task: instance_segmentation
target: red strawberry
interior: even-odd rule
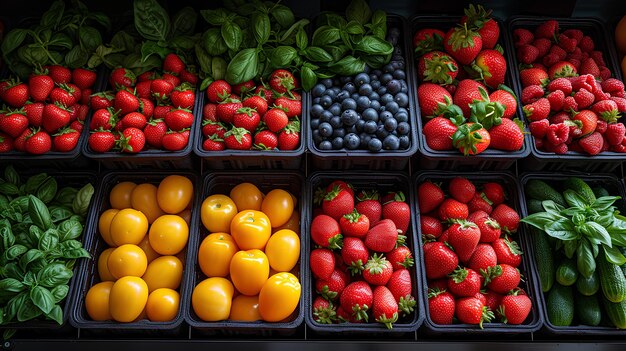
[[[534,39],[534,37],[533,33],[526,29],[522,28],[517,28],[513,31],[514,45],[516,48],[526,44],[532,43]]]
[[[532,45],[536,47],[539,51],[539,59],[549,53],[552,44],[551,40],[544,38],[538,38],[533,41]]]
[[[430,52],[434,50],[443,50],[443,38],[445,37],[445,33],[439,29],[425,28],[426,29],[421,29],[416,32],[413,38],[413,44],[415,51],[417,55],[422,55],[426,53]]]
[[[116,93],[114,102],[114,106],[116,110],[121,110],[121,114],[124,115],[128,113],[133,112],[138,110],[140,106],[140,102],[137,96],[136,96],[131,92],[127,90],[121,90]]]
[[[416,302],[414,298],[411,294],[413,289],[412,280],[410,271],[404,268],[394,271],[389,281],[386,286],[391,292],[399,306],[400,310],[407,314],[411,312],[415,306]]]
[[[451,293],[457,297],[475,296],[480,290],[481,282],[480,275],[475,271],[471,269],[463,268],[457,268],[453,273],[449,275],[448,282],[448,288]]]
[[[610,99],[615,102],[618,106],[618,111],[622,113],[625,113],[626,111],[626,98],[623,98],[612,96]]]
[[[389,289],[384,286],[377,286],[373,292],[373,317],[376,322],[384,324],[388,329],[392,329],[392,324],[397,322],[398,318],[398,303]]]
[[[254,132],[259,124],[262,117],[254,110],[250,108],[243,107],[238,109],[234,115],[232,122],[234,126],[239,128],[243,128],[251,132]]]
[[[146,141],[150,146],[157,148],[161,148],[163,144],[163,138],[167,132],[167,126],[164,121],[151,119],[147,124],[143,130],[145,135]]]
[[[573,121],[579,121],[581,126],[579,126],[582,131],[582,136],[587,135],[595,131],[596,129],[598,118],[594,112],[590,110],[583,110],[574,114]]]
[[[341,294],[340,300],[340,304],[343,309],[347,311],[358,320],[368,321],[368,316],[367,312],[372,305],[373,301],[373,293],[368,283],[364,281],[356,281],[347,285]]]
[[[498,264],[506,264],[510,265],[514,267],[518,267],[521,263],[521,259],[522,251],[517,243],[517,242],[508,239],[508,237],[503,237],[505,238],[500,238],[493,242],[492,245],[498,259]]]
[[[488,214],[492,212],[492,208],[490,202],[485,199],[478,193],[476,193],[472,199],[467,205],[468,205],[468,212],[471,213],[478,211],[480,211],[484,212]],[[469,221],[469,216],[468,219]]]
[[[510,294],[503,297],[500,303],[500,307],[498,310],[499,314],[503,316],[503,322],[514,325],[522,324],[526,319],[532,307],[532,303],[529,297],[520,290],[515,290]]]
[[[481,232],[480,242],[491,243],[495,241],[499,238],[501,233],[501,229],[500,225],[497,221],[490,217],[485,217],[477,220],[476,223]]]
[[[192,85],[192,86],[196,86],[198,83],[198,75],[194,72],[186,70],[183,70],[179,75],[180,78],[183,83],[188,83]]]
[[[162,140],[162,145],[165,150],[172,151],[178,151],[184,149],[188,145],[189,141],[189,130],[181,132],[176,132],[172,131],[165,134]]]
[[[337,299],[341,295],[349,281],[349,276],[345,272],[341,270],[335,269],[332,273],[328,279],[318,279],[316,282],[316,291],[322,295],[325,299],[329,300],[333,300]]]
[[[116,141],[114,136],[111,132],[107,131],[96,131],[91,134],[88,139],[88,143],[90,148],[95,152],[101,153],[111,151],[115,145]]]
[[[103,92],[97,93],[91,96],[90,101],[91,108],[95,110],[101,109],[105,109],[113,106],[112,100],[114,99],[114,95],[107,91]]]
[[[411,213],[409,205],[405,202],[406,198],[402,192],[396,192],[393,199],[383,204],[382,211],[382,217],[385,219],[389,219],[393,221],[397,228],[402,233],[407,233],[410,222],[410,217]]]
[[[451,219],[457,219],[461,220],[466,219],[469,214],[468,207],[467,205],[456,200],[452,199],[445,199],[441,204],[438,211],[440,220],[445,221]]]
[[[584,74],[588,74],[592,75],[596,78],[600,78],[600,70],[597,63],[590,57],[582,61],[579,71],[578,69],[579,74],[583,75]]]
[[[269,130],[273,132],[277,132],[286,127],[289,121],[287,115],[283,110],[276,108],[272,108],[263,116],[263,120],[267,126]]]
[[[424,244],[424,260],[426,275],[428,279],[436,279],[445,277],[456,269],[459,263],[458,256],[445,244],[441,242],[436,242],[432,243]]]
[[[490,244],[481,243],[477,245],[476,249],[468,262],[468,267],[477,272],[486,271],[488,270],[488,267],[495,267],[498,263],[496,253]],[[480,281],[480,275],[479,278]]]
[[[445,53],[438,51],[433,51],[422,56],[418,61],[418,70],[417,74],[421,81],[431,82],[437,84],[452,84],[458,73],[458,66],[455,60]]]
[[[387,259],[392,265],[394,271],[399,269],[412,267],[414,264],[414,260],[410,249],[406,246],[399,246],[394,249],[387,255]]]
[[[133,153],[137,153],[143,150],[145,143],[145,136],[142,130],[136,128],[130,127],[132,128],[125,128],[122,133],[118,142],[118,145],[122,152]]]
[[[612,100],[602,100],[604,101],[599,101],[594,104],[591,109],[594,112],[605,121],[611,123],[617,122],[618,117],[619,115],[618,106],[616,102]]]
[[[335,219],[327,215],[318,215],[313,220],[311,224],[311,238],[316,244],[322,247],[333,249],[341,248],[342,244],[342,236],[339,224]]]
[[[298,100],[295,100],[284,97],[278,97],[274,102],[274,107],[280,107],[284,111],[288,118],[293,118],[302,114],[302,102]]]
[[[613,95],[621,91],[624,91],[624,83],[617,79],[613,78],[605,80],[601,83],[602,90]]]
[[[420,110],[423,116],[428,117],[436,115],[437,111],[440,107],[440,105],[447,105],[446,96],[449,100],[447,101],[452,101],[452,97],[448,91],[444,88],[437,84],[429,83],[422,83],[418,88],[418,99]]]
[[[144,82],[139,82],[135,87],[135,91],[137,96],[140,98],[148,99],[152,98],[151,93],[151,82],[153,81],[142,81]]]
[[[312,273],[318,279],[329,279],[335,269],[335,258],[333,252],[328,249],[321,248],[319,249],[315,249],[311,251],[309,260]]]
[[[481,233],[477,225],[471,222],[463,221],[459,221],[458,223],[454,223],[448,228],[449,236],[448,241],[458,256],[461,262],[466,262],[470,259],[480,240]]]
[[[327,192],[331,192],[336,188],[347,191],[352,196],[354,196],[354,192],[353,187],[352,185],[344,181],[340,180],[336,180],[332,182],[325,188],[326,193]]]
[[[29,80],[29,87],[30,95],[34,101],[38,102],[42,102],[46,100],[54,88],[54,82],[50,76],[45,74],[40,74],[32,76]]]
[[[463,203],[467,203],[471,200],[474,195],[476,190],[474,184],[466,178],[462,177],[456,177],[451,180],[449,184],[448,189],[450,196],[458,201]]]
[[[499,183],[493,182],[490,182],[483,184],[482,189],[483,194],[487,197],[488,200],[492,202],[492,204],[497,205],[502,204],[505,200],[505,192],[503,187]]]
[[[454,103],[460,107],[465,117],[469,118],[471,113],[470,109],[470,105],[476,100],[483,101],[483,98],[481,94],[480,87],[486,91],[485,86],[478,82],[470,79],[465,79],[460,81],[458,85],[453,99]]]
[[[60,106],[53,104],[49,104],[44,107],[42,118],[42,125],[47,132],[51,133],[55,132],[61,128],[65,126],[69,125],[71,118],[70,114],[67,110]]]
[[[227,98],[220,103],[216,108],[216,114],[219,121],[226,123],[233,123],[233,119],[238,110],[243,106],[239,100]]]
[[[165,58],[163,62],[163,70],[167,72],[170,72],[177,75],[181,73],[185,68],[185,64],[179,56],[173,53],[169,53]]]
[[[26,152],[25,147],[26,140],[34,134],[34,133],[33,129],[25,129],[18,137],[14,139],[13,144],[15,150],[19,151]]]
[[[24,106],[24,105],[29,98],[29,87],[25,84],[18,81],[11,81],[7,87],[1,92],[0,96],[4,101],[12,107],[17,108]]]
[[[512,208],[505,204],[500,204],[494,208],[493,212],[490,214],[492,218],[496,220],[502,229],[506,232],[516,232],[519,225],[520,218],[518,213]]]
[[[290,92],[295,89],[299,87],[298,81],[291,72],[284,69],[277,69],[270,74],[269,81],[270,87],[275,91],[280,94],[284,94]]]
[[[523,146],[524,138],[522,122],[517,119],[513,120],[509,119],[503,119],[501,124],[493,127],[489,130],[490,138],[491,138],[490,147],[497,150],[514,151],[520,150]]]
[[[434,289],[428,289],[428,300],[429,316],[433,323],[438,324],[447,325],[452,324],[455,313],[455,299],[450,293],[444,290]]]
[[[551,80],[561,77],[575,77],[578,73],[575,67],[570,62],[564,61],[560,61],[551,66],[548,71],[548,75]]]
[[[322,207],[324,214],[328,215],[336,220],[338,220],[345,215],[351,213],[354,208],[354,200],[353,196],[347,191],[337,186],[335,186],[332,190],[327,193],[324,198],[322,203]]]
[[[489,214],[486,212],[482,210],[477,210],[475,211],[470,213],[469,217],[468,215],[467,221],[477,224],[480,219],[484,218],[489,217]]]
[[[14,141],[12,137],[7,134],[0,132],[0,153],[8,152],[13,150],[14,148]]]
[[[612,123],[607,125],[607,129],[604,135],[609,145],[613,146],[622,144],[623,140],[626,133],[626,128],[623,123]]]
[[[150,86],[151,94],[155,99],[160,100],[164,100],[169,98],[171,94],[175,87],[173,84],[163,79],[156,79],[152,81]]]
[[[92,118],[90,124],[90,130],[95,130],[101,128],[105,130],[110,130],[115,126],[117,122],[117,118],[118,114],[114,112],[112,108],[102,109],[97,110],[93,113]]]
[[[457,300],[455,307],[456,315],[461,323],[472,324],[478,324],[482,330],[482,322],[490,322],[494,317],[493,313],[485,306],[481,300],[475,297],[466,297]]]
[[[176,76],[168,73],[164,73],[161,77],[161,79],[162,79],[169,83],[173,86],[175,87],[180,85],[181,83],[181,79]]]
[[[542,38],[551,39],[555,38],[559,30],[559,23],[555,20],[548,20],[540,24],[536,29],[534,33],[535,37]]]
[[[75,148],[78,143],[80,136],[80,132],[67,128],[69,129],[62,129],[59,133],[55,134],[53,140],[52,139],[54,149],[55,151],[64,152],[70,152]]]
[[[444,41],[444,49],[449,53],[462,65],[467,65],[471,63],[481,51],[483,43],[480,35],[475,31],[468,29],[467,23],[464,26],[451,29],[447,32]]]
[[[492,12],[491,10],[487,10],[481,5],[476,6],[476,7],[470,4],[469,8],[464,10],[465,16],[462,16],[461,23],[465,23],[477,29],[483,41],[483,48],[490,49],[494,48],[499,38],[500,31],[498,23],[494,19],[490,17]]]
[[[195,101],[195,94],[191,88],[191,86],[187,84],[182,84],[174,89],[171,94],[170,98],[174,107],[186,109],[192,109],[194,105]]]
[[[453,150],[452,136],[457,132],[458,128],[452,121],[447,118],[441,117],[436,117],[427,122],[424,126],[423,131],[428,147],[434,150],[442,151],[445,150]]]
[[[131,71],[127,69],[123,68],[116,68],[111,74],[109,80],[110,84],[114,89],[119,90],[125,87],[130,88],[135,85],[136,79],[135,74]]]
[[[604,144],[604,140],[599,132],[595,132],[585,137],[580,139],[578,143],[587,154],[591,155],[595,155],[601,152]]]
[[[475,60],[475,64],[479,69],[480,76],[487,86],[496,89],[499,85],[504,84],[507,66],[506,61],[502,53],[496,50],[487,49],[489,50],[484,50],[479,53]]]
[[[312,311],[314,320],[318,323],[323,324],[332,324],[337,318],[337,314],[334,305],[329,301],[318,295],[314,301],[312,307]]]
[[[369,252],[367,248],[361,239],[354,237],[345,236],[342,249],[341,250],[341,256],[343,261],[347,266],[352,275],[359,274],[365,269],[365,266],[369,259]]]
[[[236,94],[241,95],[245,95],[250,92],[254,91],[256,87],[254,81],[250,80],[233,86],[233,92]]]
[[[520,274],[516,267],[505,264],[499,264],[488,271],[485,275],[485,283],[487,287],[497,293],[505,294],[519,286],[520,280]]]
[[[530,64],[539,58],[540,52],[538,48],[533,45],[529,44],[521,45],[517,50],[517,57],[521,64],[526,64],[526,65]]]
[[[37,131],[26,139],[24,147],[26,152],[33,154],[44,154],[50,151],[52,146],[51,143],[52,143],[51,138],[49,134],[43,131]]]
[[[230,85],[224,80],[217,80],[210,84],[207,89],[206,92],[209,102],[216,103],[220,102],[230,96],[232,90]]]
[[[517,102],[516,98],[513,93],[502,89],[498,89],[493,92],[489,95],[489,99],[493,102],[498,102],[505,106],[505,110],[502,118],[511,119],[517,112]]]
[[[274,100],[273,96],[274,92],[265,85],[260,85],[254,91],[255,95],[258,95],[262,97],[267,103],[269,105],[273,104]]]
[[[280,150],[293,150],[297,149],[300,145],[300,123],[297,119],[293,121],[289,122],[287,126],[282,130],[278,136],[278,146]]]
[[[375,225],[381,219],[382,213],[382,206],[378,200],[379,198],[378,192],[374,191],[361,191],[357,197],[358,202],[355,207],[358,212],[366,216],[369,220],[371,226]]]
[[[534,102],[523,107],[524,115],[531,121],[536,121],[547,118],[549,115],[551,108],[549,100],[546,98],[541,98],[535,102]]]
[[[202,148],[207,151],[222,151],[226,148],[225,147],[223,140],[224,139],[220,139],[217,135],[211,135],[211,136],[204,140],[203,143]]]
[[[542,86],[549,81],[549,78],[547,72],[539,68],[529,68],[520,71],[520,78],[522,85],[522,87],[526,87],[532,85],[538,85]]]
[[[430,216],[422,215],[420,219],[421,232],[423,237],[428,237],[439,238],[443,232],[443,228],[441,222],[435,218]]]
[[[170,111],[166,114],[164,120],[167,126],[174,131],[181,131],[187,128],[191,128],[193,123],[194,117],[190,110],[182,109],[178,108]]]
[[[233,128],[224,134],[224,141],[225,145],[228,149],[245,150],[251,149],[252,145],[252,137],[250,133],[246,130],[242,128]]]
[[[91,88],[95,84],[97,76],[96,72],[94,71],[82,68],[75,68],[72,73],[72,82],[81,89],[86,89]]]
[[[268,109],[268,104],[266,100],[261,97],[257,95],[254,95],[250,97],[243,100],[243,106],[255,109],[262,117],[267,111]]]
[[[123,124],[124,128],[134,127],[135,128],[142,129],[146,126],[147,120],[146,116],[138,112],[132,112],[128,114],[127,114],[123,117],[121,121]]]
[[[367,262],[362,273],[363,278],[371,285],[386,285],[390,278],[393,272],[393,268],[391,263],[382,255],[374,254]]]
[[[278,148],[278,138],[275,133],[268,130],[263,130],[255,134],[254,141],[254,145],[255,149],[266,150],[272,150]]]
[[[367,216],[360,214],[355,208],[354,211],[341,217],[339,222],[342,234],[346,237],[353,237],[364,238],[369,230],[370,225],[369,220]]]
[[[29,121],[25,114],[25,112],[21,110],[18,110],[14,112],[10,111],[3,115],[0,114],[0,130],[12,137],[17,138],[21,134],[27,129],[29,125]]]
[[[396,246],[398,242],[401,238],[399,237],[397,229],[393,221],[384,218],[371,228],[368,232],[365,239],[365,244],[371,251],[386,253],[392,251]]]

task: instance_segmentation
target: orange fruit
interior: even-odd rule
[[[626,54],[626,15],[621,18],[621,19],[618,23],[615,30],[615,41],[618,52],[622,54],[622,55]],[[622,71],[624,66],[624,61],[622,61]]]

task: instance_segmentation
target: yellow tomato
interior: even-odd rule
[[[165,214],[159,206],[157,199],[157,193],[158,189],[155,185],[147,183],[143,183],[134,188],[131,194],[131,202],[132,208],[140,211],[145,214],[150,224],[154,222],[159,217]]]
[[[271,234],[271,226],[269,218],[262,212],[251,210],[239,212],[232,220],[230,227],[230,233],[240,249],[245,250],[256,249],[263,250]]]
[[[138,245],[144,252],[146,255],[148,264],[150,263],[157,258],[161,256],[161,255],[154,250],[150,244],[149,240],[149,236],[147,233],[142,240]]]
[[[115,281],[116,279],[109,270],[108,265],[108,259],[110,255],[116,248],[108,248],[103,251],[100,255],[98,259],[98,274],[101,281]]]
[[[180,302],[180,297],[178,292],[174,290],[166,288],[160,288],[150,293],[146,305],[146,315],[149,320],[155,322],[165,322],[173,320],[178,313]]]
[[[187,244],[189,233],[189,228],[186,222],[180,217],[176,215],[163,215],[155,220],[151,226],[149,232],[149,239],[151,247],[158,253],[162,255],[174,255],[180,252]]]
[[[294,208],[294,204],[293,199],[290,193],[281,189],[274,189],[268,193],[262,203],[262,210],[269,218],[273,227],[279,227],[286,223],[292,215]]]
[[[267,280],[269,275],[269,264],[268,259],[264,252],[257,249],[237,252],[233,257],[230,264],[230,277],[237,291],[245,295],[252,296],[257,295]]]
[[[128,208],[119,211],[112,219],[110,227],[111,238],[114,244],[118,246],[125,244],[131,244],[138,245],[148,232],[148,221],[145,215],[140,211]]]
[[[205,321],[211,322],[224,320],[228,318],[230,314],[231,306],[234,292],[234,288],[231,282],[225,278],[217,277],[212,277],[203,281],[196,286],[192,294],[192,306],[194,311],[199,318]]]
[[[236,206],[232,199],[224,195],[213,195],[206,198],[201,205],[201,220],[205,228],[211,233],[218,232],[229,232],[231,221],[238,211]]]
[[[110,227],[113,218],[120,210],[112,208],[105,211],[101,214],[98,223],[98,227],[99,233],[103,239],[109,246],[114,247],[116,246],[111,237]]]
[[[291,271],[299,259],[300,251],[300,241],[298,236],[293,230],[285,229],[277,232],[272,235],[269,240],[266,247],[265,252],[268,258],[271,268],[280,272],[287,272]]]
[[[147,268],[147,259],[143,250],[136,245],[126,244],[116,248],[111,252],[107,261],[107,266],[112,276],[118,279],[127,276],[132,276],[139,277],[143,276]]]
[[[191,213],[191,209],[186,209],[175,215],[177,215],[184,219],[187,224],[190,225],[192,212]]]
[[[150,293],[161,288],[178,289],[181,282],[183,271],[183,264],[176,256],[161,256],[150,263],[147,268],[142,278],[146,283]]]
[[[233,200],[237,207],[238,211],[249,210],[253,210],[260,211],[263,199],[263,195],[261,191],[253,184],[249,183],[241,183],[236,186],[231,190],[230,194],[230,198]]]
[[[132,207],[131,202],[131,194],[134,189],[137,185],[133,182],[126,181],[116,184],[112,189],[109,195],[109,199],[111,207],[119,210]]]
[[[175,214],[184,210],[188,205],[190,203],[193,196],[193,183],[186,177],[178,175],[170,175],[163,179],[158,186],[157,195],[158,206],[166,213],[171,214]]]
[[[293,313],[298,306],[301,293],[301,286],[297,277],[290,273],[285,272],[272,275],[264,285],[259,294],[259,312],[265,322],[278,322],[287,318]]]
[[[111,289],[109,301],[110,311],[112,318],[119,322],[131,322],[141,315],[145,306],[149,295],[147,285],[142,279],[137,277],[127,276],[116,281]]]
[[[214,233],[207,236],[202,242],[199,248],[198,255],[198,263],[203,273],[208,277],[227,277],[229,274],[231,259],[239,249],[230,235],[225,233]]]
[[[109,310],[109,296],[114,283],[110,281],[101,282],[91,287],[87,293],[85,299],[85,307],[90,318],[96,321],[103,321],[113,319]]]
[[[273,233],[275,233],[283,229],[288,229],[293,231],[297,234],[300,235],[300,214],[299,212],[296,208],[287,222],[281,226],[274,228],[273,229]]]
[[[258,310],[258,296],[253,296],[239,295],[233,299],[231,310],[230,314],[229,319],[235,321],[253,321],[262,320]]]

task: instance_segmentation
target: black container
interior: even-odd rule
[[[389,170],[402,170],[406,168],[411,156],[417,152],[418,144],[416,126],[417,114],[414,101],[409,99],[409,122],[411,126],[411,144],[407,150],[384,150],[378,153],[373,153],[367,150],[344,150],[328,151],[320,150],[315,144],[312,138],[312,134],[308,137],[307,146],[311,156],[313,168],[323,170],[350,169]],[[405,18],[397,15],[387,15],[387,28],[397,27],[401,33],[400,44],[402,48],[405,61],[406,80],[408,87],[408,94],[410,99],[416,94],[412,80],[414,75],[409,52],[412,50],[406,37],[406,22]],[[308,126],[310,125],[310,117],[307,112],[304,123]]]
[[[520,337],[529,336],[534,332],[540,329],[543,324],[543,315],[539,312],[542,307],[543,301],[539,296],[532,274],[532,265],[528,257],[533,255],[531,249],[525,246],[524,238],[528,235],[520,224],[516,234],[510,236],[519,243],[524,253],[519,269],[526,280],[519,285],[532,300],[532,309],[524,323],[520,325],[511,325],[503,323],[484,323],[482,330],[476,325],[462,324],[442,325],[434,323],[427,311],[424,326],[425,334],[439,337],[449,335],[457,335],[461,337],[473,337],[478,338],[488,335],[495,335],[499,337]],[[459,176],[467,178],[476,185],[494,181],[502,185],[507,196],[506,204],[517,211],[521,218],[522,212],[521,197],[522,193],[517,178],[508,172],[492,172],[470,173],[426,171],[415,174],[413,184],[417,188],[422,182],[429,180],[436,183],[443,182],[442,188],[446,189],[448,182],[455,177]],[[428,311],[427,285],[426,275],[423,274],[423,288],[422,292],[424,307]],[[416,222],[420,223],[421,214],[418,210],[418,204],[416,199],[414,211],[417,215]],[[420,238],[422,234],[420,225],[417,226]],[[424,261],[420,260],[421,265],[424,266]]]
[[[581,153],[570,151],[562,155],[538,150],[535,145],[534,138],[530,134],[530,156],[520,163],[523,169],[527,171],[555,171],[573,170],[585,172],[610,172],[616,169],[626,157],[623,153],[606,151],[594,156],[589,156]],[[614,42],[610,42],[610,36],[604,24],[596,18],[556,18],[559,24],[559,30],[579,29],[594,40],[596,50],[602,51],[606,65],[617,79],[622,80],[621,71],[617,62]],[[514,16],[508,19],[507,32],[509,59],[509,64],[514,71],[516,93],[521,97],[522,88],[519,76],[519,65],[514,46],[513,31],[518,28],[525,28],[532,31],[539,25],[547,20],[551,20],[555,18]]]
[[[204,138],[202,132],[203,109],[206,98],[206,91],[198,91],[198,95],[196,101],[197,107],[194,112],[195,120],[199,122],[198,127],[193,130],[193,152],[199,157],[206,168],[219,170],[246,169],[254,170],[259,169],[300,169],[304,158],[306,139],[307,141],[309,128],[306,124],[303,118],[308,115],[310,96],[309,92],[301,92],[302,98],[302,107],[300,141],[300,146],[294,150],[236,150],[228,149],[221,151],[208,151],[204,150],[203,145]]]
[[[421,246],[417,240],[416,221],[412,220],[409,227],[409,233],[405,233],[407,240],[407,245],[413,254],[416,264],[410,268],[413,286],[413,294],[417,303],[411,316],[399,318],[399,322],[393,324],[393,329],[388,329],[382,324],[371,321],[366,323],[321,324],[315,321],[313,317],[312,305],[314,300],[315,284],[313,276],[309,273],[305,284],[306,308],[305,316],[307,327],[319,336],[374,338],[403,337],[415,337],[414,333],[422,324],[424,317],[424,310],[421,304],[423,291],[422,284],[423,266],[416,263],[421,260],[422,252]],[[310,223],[313,218],[313,202],[316,189],[320,187],[325,187],[333,181],[338,180],[346,181],[358,189],[377,189],[381,194],[386,191],[401,191],[406,195],[407,201],[413,213],[411,217],[415,218],[413,199],[415,199],[409,178],[406,174],[399,172],[384,173],[380,172],[369,173],[353,172],[322,171],[311,174],[307,181],[307,194],[305,199],[307,206],[307,230],[302,239],[312,248],[310,233]],[[305,268],[306,272],[310,272],[309,250],[306,251]]]
[[[186,282],[191,271],[188,267],[190,243],[198,229],[192,222],[189,227],[189,239],[186,247],[187,253],[183,261],[185,265],[179,290],[180,302],[179,310],[175,318],[168,322],[152,322],[146,319],[128,323],[122,323],[114,321],[93,321],[87,313],[85,306],[85,297],[89,289],[100,281],[98,277],[98,259],[100,255],[108,246],[98,232],[98,223],[100,215],[106,210],[110,208],[109,195],[112,188],[117,184],[124,181],[130,181],[137,184],[150,183],[158,186],[159,182],[169,175],[180,175],[188,178],[193,182],[195,192],[198,186],[198,177],[195,173],[188,171],[127,171],[109,172],[100,179],[100,186],[94,201],[94,207],[88,220],[88,225],[85,233],[89,246],[86,248],[94,258],[85,262],[80,266],[79,282],[72,296],[70,323],[76,328],[81,328],[81,335],[103,337],[112,335],[119,336],[149,337],[154,338],[165,336],[172,338],[186,333],[187,329],[182,327],[184,306],[187,286]],[[197,196],[193,196],[192,209],[198,212]]]
[[[476,170],[502,170],[509,169],[518,160],[525,158],[530,153],[529,138],[525,136],[523,145],[520,150],[512,152],[492,149],[488,149],[476,156],[464,156],[459,150],[440,151],[431,149],[428,145],[422,130],[425,124],[421,117],[421,113],[417,96],[417,89],[419,85],[416,68],[412,79],[414,86],[414,104],[418,115],[417,122],[419,138],[419,149],[420,153],[417,157],[417,164],[420,169],[457,170],[461,169]],[[425,28],[434,28],[446,31],[460,23],[461,17],[455,16],[415,16],[410,19],[409,27],[411,35],[415,34],[417,30]],[[501,29],[498,44],[503,47],[506,60],[509,64],[505,78],[505,84],[513,89],[515,82],[514,74],[510,65],[511,59],[507,47],[512,45],[504,39],[504,27],[501,20],[495,18]],[[519,104],[514,118],[524,121],[524,114]],[[415,56],[414,50],[410,50],[411,65],[415,68],[419,57]],[[409,45],[412,49],[412,37],[407,39]]]
[[[291,272],[300,280],[302,292],[298,306],[294,312],[287,321],[272,323],[262,321],[250,322],[223,321],[217,322],[207,322],[200,319],[195,313],[191,302],[193,291],[197,284],[207,278],[203,273],[197,263],[200,244],[209,233],[201,222],[200,211],[193,211],[192,222],[195,223],[198,235],[194,235],[189,245],[189,255],[187,260],[190,270],[187,281],[186,294],[180,298],[184,300],[185,321],[192,327],[192,333],[201,336],[256,336],[260,337],[291,336],[296,333],[303,320],[303,312],[305,308],[304,293],[308,279],[308,274],[304,267],[304,254],[309,249],[306,240],[301,240],[300,249],[300,259]],[[293,209],[300,212],[300,238],[305,229],[306,204],[302,201],[305,191],[305,182],[303,177],[298,173],[287,171],[280,172],[272,171],[254,172],[217,172],[208,174],[204,179],[202,191],[199,195],[198,203],[201,204],[208,196],[218,194],[228,195],[233,187],[244,182],[254,183],[264,193],[274,189],[282,189],[290,192],[298,199],[299,209]]]
[[[0,332],[4,329],[16,329],[18,333],[18,337],[44,337],[64,335],[71,335],[76,332],[67,321],[71,313],[72,305],[71,297],[78,288],[81,283],[80,272],[80,268],[88,259],[81,258],[76,261],[73,270],[73,276],[69,284],[69,290],[62,307],[63,311],[63,324],[59,325],[55,321],[37,319],[24,322],[8,324],[0,326]],[[79,189],[90,182],[95,188],[95,192],[91,200],[83,227],[83,233],[81,237],[76,239],[80,241],[86,250],[90,244],[89,238],[87,234],[91,216],[96,209],[96,193],[98,192],[97,173],[90,171],[62,171],[55,169],[48,169],[21,171],[22,167],[16,167],[20,174],[22,181],[26,181],[29,177],[44,172],[56,179],[58,185],[58,189],[68,186],[75,187]]]
[[[531,256],[530,265],[533,276],[533,280],[538,297],[541,301],[541,313],[544,320],[543,337],[553,337],[566,335],[579,338],[584,337],[618,337],[623,338],[626,334],[626,330],[621,330],[606,325],[600,326],[574,325],[566,327],[553,325],[550,321],[547,314],[546,297],[542,291],[541,282],[538,276],[536,261],[534,256]],[[558,191],[562,188],[557,186],[564,181],[567,177],[572,176],[580,178],[592,186],[601,186],[608,190],[610,195],[622,197],[615,204],[622,212],[626,207],[626,191],[623,181],[618,179],[615,175],[611,174],[552,173],[541,172],[537,173],[526,173],[522,175],[520,181],[523,189],[530,179],[539,179],[544,181],[553,186]],[[526,198],[526,196],[522,196],[522,213],[524,217],[529,215]],[[534,239],[532,235],[525,235],[524,239],[526,247],[534,247]],[[603,315],[602,322],[605,322],[606,314],[603,310]],[[529,228],[529,225],[522,223],[525,227]],[[597,292],[601,297],[602,291]],[[575,317],[573,324],[577,322]]]

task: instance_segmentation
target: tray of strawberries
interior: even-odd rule
[[[525,234],[520,226],[520,193],[518,181],[510,173],[496,172],[487,172],[479,174],[426,171],[415,176],[419,229],[423,244],[422,264],[425,270],[423,292],[427,308],[425,320],[426,329],[432,334],[457,333],[471,334],[490,333],[522,334],[537,331],[543,324],[535,288],[532,282],[530,266],[527,257],[532,257],[521,238]]]
[[[463,166],[484,169],[504,169],[509,167],[517,160],[526,157],[530,152],[522,121],[524,117],[511,88],[514,81],[506,51],[507,44],[502,34],[501,22],[491,16],[491,12],[479,5],[475,7],[466,8],[464,17],[418,16],[411,18],[410,27],[413,33],[414,60],[416,66],[417,104],[421,118],[418,118],[421,157],[419,161],[420,168],[433,169],[453,169]]]
[[[532,138],[530,162],[526,165],[529,170],[558,170],[565,165],[588,171],[611,171],[618,166],[626,149],[626,128],[621,117],[626,110],[626,94],[612,44],[607,41],[609,37],[603,24],[595,19],[553,19],[525,17],[516,17],[509,20],[509,29],[511,57],[516,79],[516,87]]]

